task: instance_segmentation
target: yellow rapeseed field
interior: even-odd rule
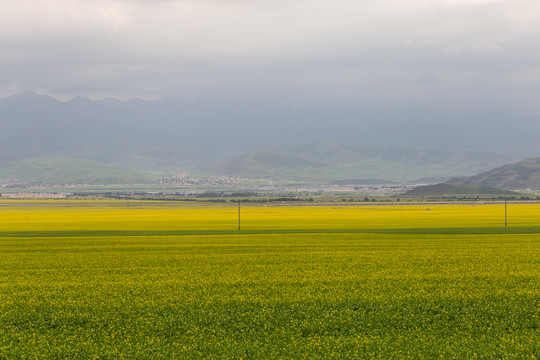
[[[0,359],[436,359],[535,359],[540,357],[540,204],[508,204],[508,227],[504,227],[504,204],[436,205],[413,205],[241,206],[239,231],[237,205],[221,206],[189,205],[171,202],[109,201],[0,201]]]
[[[0,206],[0,221],[1,231],[132,230],[197,230],[236,230],[238,226],[238,209],[235,204],[228,206],[184,206],[165,202],[147,203],[139,201],[97,201],[93,202],[75,201],[27,201],[18,203],[11,202],[7,204],[25,206]],[[504,226],[504,204],[479,204],[474,203],[463,205],[391,205],[331,206],[241,206],[241,229],[260,231],[265,230],[355,230],[433,228],[463,228],[496,227]],[[540,206],[536,204],[510,205],[508,211],[509,224],[514,227],[531,226],[540,226]]]

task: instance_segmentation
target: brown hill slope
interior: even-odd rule
[[[448,183],[476,186],[487,186],[513,190],[534,189],[540,189],[540,157],[527,159],[514,163],[506,165],[469,177],[454,178],[448,181]]]

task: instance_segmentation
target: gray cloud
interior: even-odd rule
[[[348,0],[261,0],[255,1],[195,0],[119,0],[115,1],[49,0],[17,2],[10,0],[0,0],[0,43],[1,59],[0,93],[6,95],[25,90],[36,90],[54,95],[69,96],[80,94],[92,96],[141,97],[177,96],[198,98],[231,96],[251,98],[270,97],[289,102],[327,102],[432,105],[529,112],[540,112],[535,98],[539,92],[538,73],[540,25],[536,24],[540,11],[540,3],[532,0],[409,0],[352,1]],[[418,83],[437,83],[437,87],[421,87]]]
[[[422,73],[417,76],[416,81],[417,83],[422,84],[435,84],[440,83],[441,80],[437,74],[429,73]]]

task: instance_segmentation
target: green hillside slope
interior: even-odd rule
[[[444,151],[408,148],[391,147],[387,148],[379,147],[370,147],[347,144],[329,143],[318,143],[314,144],[299,145],[276,148],[263,148],[234,157],[218,164],[215,169],[218,173],[236,176],[269,177],[335,182],[349,179],[351,183],[364,183],[368,179],[378,179],[382,182],[388,181],[405,182],[428,178],[434,181],[442,181],[460,174],[464,175],[473,174],[502,164],[512,158],[506,155],[472,152],[465,152],[459,153]]]
[[[89,184],[93,185],[108,184],[122,184],[148,182],[145,178],[135,173],[112,165],[84,159],[74,158],[34,158],[25,160],[15,161],[0,167],[0,179],[9,179],[9,178],[28,181],[35,181],[44,184]]]

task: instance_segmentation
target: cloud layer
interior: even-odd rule
[[[119,98],[177,96],[187,98],[233,97],[251,99],[261,98],[300,104],[318,103],[379,104],[444,107],[517,112],[540,112],[536,99],[540,90],[540,51],[536,45],[540,42],[540,3],[533,0],[287,0],[124,0],[110,1],[58,0],[0,1],[0,67],[0,93],[5,95],[30,90],[66,97],[81,94],[93,97],[115,96]]]

